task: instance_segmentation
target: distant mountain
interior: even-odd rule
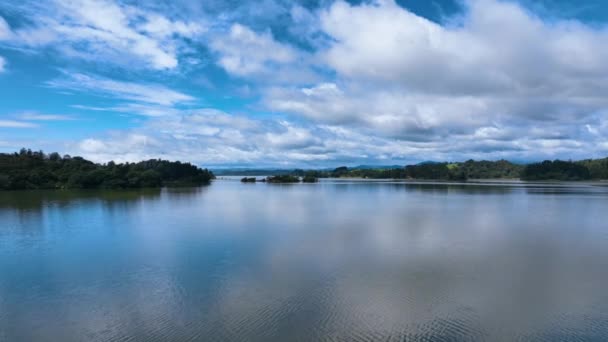
[[[218,169],[214,169],[213,173],[218,176],[272,176],[276,175],[299,174],[312,170],[317,171],[331,171],[336,168],[330,168],[308,169],[289,169],[249,168],[238,168]],[[360,166],[348,167],[349,170],[379,170],[400,169],[405,166],[399,165],[358,165]]]

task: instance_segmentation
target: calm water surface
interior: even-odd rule
[[[233,180],[219,180],[206,188],[147,191],[0,192],[0,341],[552,341],[608,341],[608,187],[601,184],[556,185],[552,184],[407,184],[391,182],[335,181],[295,185],[243,184]]]

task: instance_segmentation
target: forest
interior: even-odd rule
[[[515,179],[519,178],[524,166],[512,163],[504,160],[496,161],[476,161],[470,160],[463,163],[432,162],[428,162],[397,168],[381,168],[377,169],[369,168],[349,168],[345,166],[339,167],[333,170],[311,170],[307,171],[299,170],[295,170],[291,173],[300,176],[310,175],[319,178],[356,178],[379,179],[406,179],[460,181],[470,179]]]
[[[547,160],[540,163],[535,163],[527,165],[523,170],[520,179],[528,181],[546,180],[569,181],[591,180],[592,176],[588,167],[581,163],[577,163],[569,161],[562,161],[558,160],[552,161]],[[601,179],[599,176],[597,179]]]
[[[44,152],[23,149],[13,154],[0,153],[0,190],[39,189],[58,189],[71,188],[75,189],[94,188],[153,188],[167,186],[195,186],[207,184],[215,177],[211,172],[188,163],[174,162],[154,159],[135,163],[117,163],[97,164],[80,157],[62,156],[57,153],[44,154]]]
[[[529,181],[551,180],[558,181],[608,180],[608,158],[602,159],[589,159],[575,162],[557,160],[526,164],[516,164],[505,160],[491,161],[479,161],[469,160],[465,162],[450,163],[446,162],[428,162],[397,168],[351,168],[344,166],[329,170],[305,170],[297,169],[286,173],[291,175],[303,177],[308,176],[316,178],[352,178],[385,179],[439,180],[444,181],[460,181],[480,179],[519,179]]]

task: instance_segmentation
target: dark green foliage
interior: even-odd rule
[[[302,178],[302,182],[307,183],[314,183],[318,182],[318,178],[313,175],[307,174]]]
[[[275,176],[271,176],[266,178],[267,183],[298,183],[300,182],[300,178],[296,176],[288,175],[279,175]]]
[[[469,160],[464,163],[458,163],[458,168],[465,174],[468,179],[501,179],[499,178],[512,179],[519,178],[523,169],[522,165],[515,164],[505,160],[493,161],[479,161]]]
[[[608,157],[603,159],[599,159],[591,160],[593,159],[585,160],[581,161],[577,163],[588,168],[592,179],[608,179]]]
[[[344,176],[348,174],[348,168],[344,166],[336,168],[333,172],[332,171],[330,177],[333,178],[339,178]]]
[[[104,165],[96,164],[79,157],[61,156],[57,153],[45,154],[41,151],[35,152],[23,148],[20,152],[12,154],[0,154],[0,189],[8,190],[27,189],[87,188],[135,188],[189,185],[200,185],[208,183],[214,177],[212,173],[205,169],[201,169],[188,163],[174,162],[159,160],[151,160],[135,163],[117,164],[113,162]]]
[[[419,179],[442,180],[451,180],[450,171],[447,163],[423,163],[425,164],[412,165],[408,165],[405,169],[407,178]]]
[[[156,187],[160,187],[162,184],[162,178],[161,174],[157,171],[152,169],[150,169],[141,173],[140,177],[140,185],[143,187],[151,188]]]
[[[541,163],[528,164],[524,169],[521,176],[522,180],[529,180],[533,181],[538,180],[577,181],[580,180],[587,180],[591,179],[591,174],[589,170],[586,166],[576,163],[568,161],[561,161],[559,160],[551,161],[546,160]]]
[[[256,182],[256,178],[254,177],[245,177],[241,179],[241,182],[246,183],[254,183]]]
[[[416,165],[409,165],[405,167],[405,178],[426,180],[463,181],[467,179],[467,175],[465,173],[459,166],[459,164],[437,163],[424,163]]]
[[[352,178],[357,178],[380,179],[397,179],[405,177],[405,171],[402,167],[398,169],[350,169],[347,173],[343,173],[341,177]]]
[[[403,168],[381,168],[375,169],[370,167],[362,168],[354,168],[340,167],[333,170],[293,170],[290,175],[303,177],[308,175],[317,178],[355,178],[378,179],[411,179],[430,180],[463,181],[469,179],[484,179],[519,178],[523,166],[511,163],[505,160],[495,161],[476,161],[470,160],[464,163],[439,163],[427,162],[414,165],[409,165]]]

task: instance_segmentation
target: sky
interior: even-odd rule
[[[80,156],[99,162],[121,162],[157,158],[185,161],[212,168],[235,167],[317,167],[408,164],[422,161],[507,160],[522,162],[549,159],[578,159],[608,157],[608,2],[602,0],[377,0],[370,1],[314,0],[291,1],[183,0],[135,1],[122,0],[1,0],[0,5],[0,152],[13,152],[23,147]]]

